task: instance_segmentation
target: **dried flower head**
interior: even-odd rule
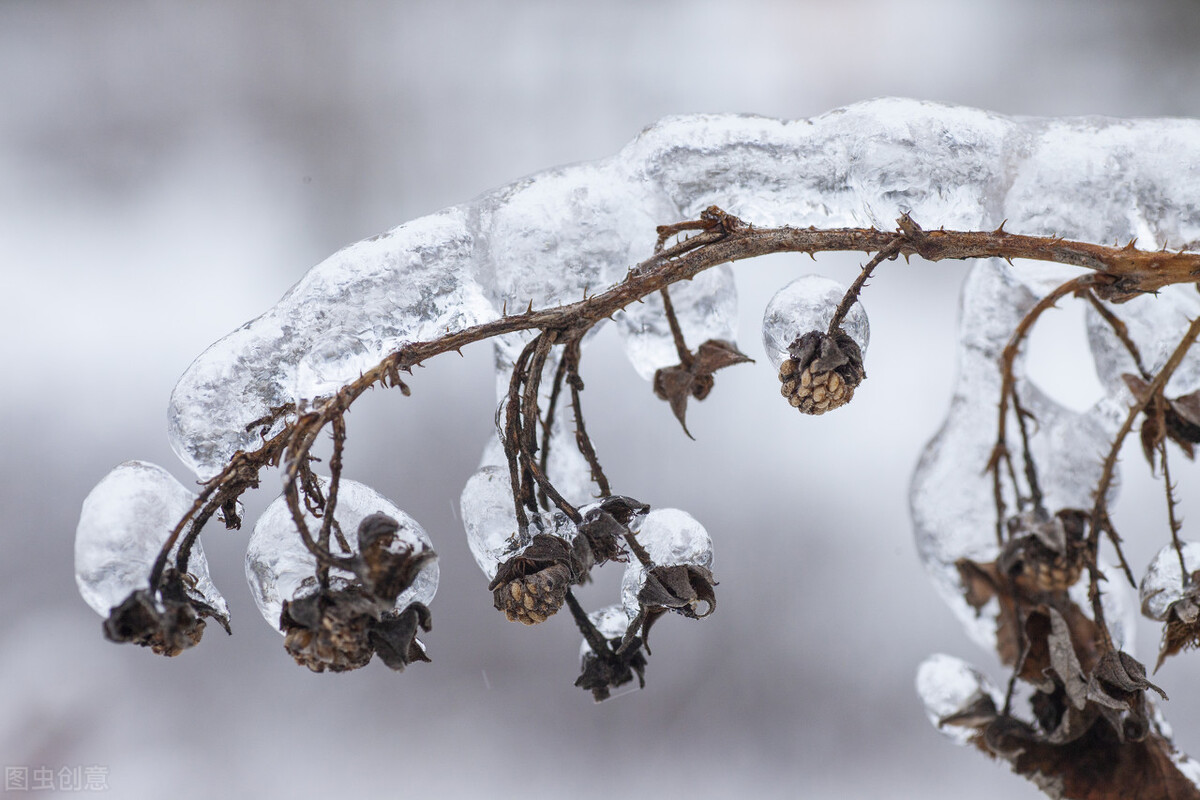
[[[1029,510],[1008,519],[1009,538],[998,559],[1000,571],[1013,579],[1024,592],[1034,594],[1066,591],[1078,580],[1086,563],[1086,534],[1088,513],[1077,509],[1062,509],[1052,517],[1042,510]]]
[[[503,612],[510,621],[518,621],[527,625],[543,622],[558,611],[565,601],[567,589],[585,579],[593,563],[592,553],[586,536],[580,535],[571,542],[550,534],[541,533],[533,536],[528,546],[502,564],[488,587],[493,593],[495,608]]]
[[[214,618],[229,632],[228,620],[215,609],[188,593],[186,586],[186,576],[169,567],[163,574],[162,588],[157,598],[147,588],[134,591],[120,604],[112,608],[103,626],[106,638],[116,643],[132,643],[148,647],[156,654],[174,656],[199,643],[206,625],[204,617]]]
[[[789,356],[780,367],[781,394],[788,399],[789,404],[806,414],[818,415],[846,404],[852,399],[855,390],[865,378],[861,351],[857,343],[839,327],[831,334],[818,331],[810,331],[797,337],[788,348]]]
[[[279,625],[285,634],[285,647],[297,662],[315,672],[341,672],[365,667],[377,652],[387,666],[398,671],[414,661],[430,661],[416,637],[418,630],[431,630],[429,609],[420,603],[413,603],[400,612],[383,605],[358,585],[350,584],[338,589],[321,590],[284,603]]]

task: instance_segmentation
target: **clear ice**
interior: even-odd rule
[[[302,407],[364,371],[404,342],[428,339],[510,313],[577,301],[612,286],[651,253],[659,224],[694,218],[713,204],[755,226],[873,227],[890,230],[903,212],[928,229],[993,229],[1111,243],[1134,239],[1142,249],[1200,247],[1200,206],[1194,199],[1200,172],[1200,123],[1188,120],[1044,119],[1008,117],[979,110],[904,99],[876,99],[806,120],[783,121],[751,116],[699,115],[664,118],[607,160],[549,170],[349,247],[314,268],[273,308],[212,346],[193,363],[174,390],[169,411],[170,436],[177,453],[202,479],[216,474],[237,449],[258,447],[261,432],[245,426],[285,403]],[[993,560],[997,554],[990,482],[981,470],[992,451],[999,376],[995,361],[1017,321],[1044,294],[1079,269],[1019,262],[980,262],[968,276],[962,299],[957,382],[944,425],[923,453],[910,489],[917,548],[941,593],[979,643],[994,648],[995,609],[977,615],[962,599],[955,559]],[[1120,375],[1134,368],[1093,310],[1088,310],[1090,343],[1106,394],[1092,409],[1076,414],[1036,390],[1017,363],[1020,397],[1038,418],[1033,444],[1050,508],[1089,507],[1100,459],[1130,400]],[[1200,304],[1191,289],[1171,289],[1116,307],[1152,369],[1162,362],[1182,321],[1200,314]],[[480,567],[492,575],[498,547],[508,547],[513,531],[505,467],[496,480],[482,469],[464,493],[464,517]],[[732,336],[735,297],[724,267],[670,290],[689,338]],[[650,299],[616,315],[630,359],[643,377],[674,361],[673,347]],[[496,342],[497,379],[501,389],[527,333]],[[1199,351],[1190,356],[1168,387],[1172,395],[1200,388]],[[578,459],[552,475],[584,502]],[[1105,585],[1113,603],[1121,603],[1120,580]],[[569,440],[556,457],[571,459]],[[484,463],[498,463],[494,444]],[[778,359],[779,342],[767,348]]]
[[[283,600],[293,600],[317,591],[316,560],[305,546],[296,528],[284,497],[280,496],[270,504],[256,523],[248,543],[245,564],[246,577],[255,601],[265,620],[278,631]],[[395,552],[404,547],[432,549],[432,542],[422,527],[411,517],[382,495],[363,484],[343,478],[339,484],[338,500],[334,517],[344,536],[350,550],[340,548],[336,535],[331,536],[330,549],[335,555],[349,555],[358,552],[357,530],[362,520],[375,513],[383,513],[396,520],[400,525],[390,549]],[[397,597],[395,608],[402,610],[415,601],[428,605],[436,593],[439,576],[438,562],[434,560],[423,567],[412,585]],[[357,581],[353,573],[331,568],[329,585],[336,590]],[[321,522],[305,510],[305,521],[313,538],[317,536]],[[328,479],[321,480],[323,490],[327,490]]]
[[[579,532],[562,513],[554,511],[529,514],[530,526],[524,534],[519,534],[508,468],[496,466],[484,466],[469,479],[460,496],[460,512],[467,535],[469,547],[479,567],[490,579],[495,577],[501,563],[517,554],[528,545],[532,537],[539,533],[550,534],[571,542]]]
[[[690,281],[683,281],[669,287],[669,295],[686,344],[693,350],[709,339],[732,341],[736,340],[737,310],[737,296],[732,268],[726,264],[701,273]],[[679,364],[680,360],[674,338],[664,312],[664,306],[660,293],[653,293],[642,302],[629,305],[616,318],[627,356],[637,372],[644,380],[651,380],[658,369]]]
[[[117,466],[98,483],[84,500],[75,539],[75,569],[77,586],[84,600],[99,614],[106,617],[135,590],[148,588],[150,572],[162,546],[177,523],[192,506],[197,496],[161,467],[142,461],[128,461]],[[228,610],[225,602],[212,583],[203,549],[197,539],[188,558],[188,573],[195,578],[194,586],[185,585],[189,595],[215,609],[227,621]],[[170,554],[172,562],[178,551],[178,542]]]
[[[766,353],[776,371],[789,356],[788,348],[797,337],[811,331],[826,331],[847,288],[836,281],[819,275],[805,275],[791,282],[778,291],[769,301],[763,314],[762,337]],[[855,301],[842,324],[842,328],[857,344],[865,360],[869,339],[869,322],[861,302]]]
[[[641,522],[636,538],[654,563],[659,566],[694,565],[711,569],[713,557],[712,540],[704,527],[687,512],[671,508],[658,508],[650,511]],[[621,591],[622,604],[627,616],[632,618],[637,615],[639,607],[637,596],[645,584],[646,569],[632,556],[623,576]]]
[[[606,639],[611,640],[623,637],[628,627],[630,620],[621,604],[614,604],[589,613],[588,617],[591,622]],[[581,662],[589,654],[594,652],[587,640],[583,638],[580,649],[580,656]]]

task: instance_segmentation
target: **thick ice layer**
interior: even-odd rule
[[[704,527],[689,514],[681,510],[669,508],[651,509],[642,521],[636,539],[657,566],[690,565],[711,568],[713,557],[713,542]],[[638,612],[638,594],[645,583],[646,569],[632,556],[623,576],[621,592],[622,602],[626,614],[632,619]]]
[[[1100,240],[1141,236],[1141,245],[1200,241],[1200,206],[1192,202],[1200,153],[1200,127],[1189,121],[1084,119],[1055,121],[1013,119],[973,109],[886,98],[842,108],[813,119],[787,122],[756,117],[701,115],[669,118],[649,128],[616,155],[604,161],[549,170],[347,248],[314,268],[271,310],[215,344],[195,361],[176,386],[169,412],[171,442],[183,461],[204,478],[215,474],[235,451],[258,446],[260,433],[245,426],[285,403],[307,401],[356,376],[405,341],[429,339],[500,315],[576,301],[609,287],[652,251],[658,224],[696,217],[713,203],[757,226],[873,226],[890,230],[902,211],[924,226],[969,229],[998,226],[1007,217],[1009,230]],[[668,355],[659,326],[653,336],[628,338],[631,358],[643,374]],[[1018,263],[1016,274],[1040,292],[1053,272],[1041,264],[1032,273]],[[689,300],[682,285],[676,306],[686,318],[704,305],[705,290]],[[511,336],[500,342],[501,359],[510,363],[527,337]],[[632,306],[623,325],[636,334],[651,325]],[[717,328],[732,306],[723,303],[705,323]]]
[[[1147,569],[1140,582],[1139,596],[1143,615],[1157,621],[1166,621],[1170,606],[1186,598],[1194,599],[1197,587],[1191,577],[1200,567],[1200,542],[1184,542],[1182,549],[1189,579],[1185,587],[1178,552],[1172,543],[1161,548]],[[1195,615],[1195,600],[1186,610],[1189,615]],[[1193,623],[1195,617],[1183,621]]]
[[[627,629],[630,620],[621,604],[615,604],[590,613],[588,618],[601,634],[608,640],[617,639],[623,637]],[[581,643],[580,652],[581,661],[590,653],[594,652],[585,638]]]
[[[1002,708],[1003,695],[984,674],[966,662],[946,654],[936,654],[927,658],[919,667],[916,682],[917,690],[925,705],[927,715],[931,722],[940,732],[960,745],[966,744],[975,730],[965,724],[941,723],[945,719],[958,715],[963,715],[962,722],[969,722],[973,709],[986,708],[988,698],[992,703],[992,709]]]
[[[955,562],[962,557],[985,563],[997,557],[992,479],[984,470],[995,444],[1000,381],[998,358],[1017,324],[1036,299],[1002,262],[986,261],[973,268],[964,287],[961,305],[957,383],[944,426],[926,447],[912,479],[910,505],[919,553],[939,590],[975,640],[990,650],[994,648],[996,606],[985,607],[980,615],[966,603]],[[1101,473],[1102,457],[1121,420],[1111,400],[1105,399],[1084,414],[1075,413],[1051,400],[1024,379],[1023,361],[1019,358],[1015,366],[1021,403],[1037,417],[1030,426],[1032,447],[1046,504],[1052,512],[1064,508],[1089,508]],[[1114,619],[1125,618],[1128,608],[1120,581],[1109,581],[1104,588],[1114,603],[1122,603]],[[1009,420],[1009,445],[1020,471],[1020,440],[1014,419]],[[1010,493],[1007,499],[1010,514],[1016,510]]]
[[[1146,369],[1152,374],[1160,370],[1176,347],[1183,332],[1192,320],[1200,316],[1200,295],[1193,286],[1169,286],[1154,295],[1143,296],[1110,308],[1127,326],[1129,336],[1136,345]],[[1122,374],[1140,375],[1131,355],[1099,313],[1088,307],[1088,335],[1098,375],[1108,392],[1123,397],[1126,390]],[[1200,389],[1200,349],[1193,345],[1167,384],[1167,397],[1174,397]]]
[[[560,397],[560,403],[557,407],[550,438],[550,453],[546,467],[546,474],[552,484],[566,500],[578,507],[593,502],[598,491],[596,484],[592,481],[591,468],[578,449],[574,433],[575,425],[569,403]],[[488,439],[479,467],[493,466],[502,469],[506,488],[509,480],[508,462],[498,435]]]
[[[701,344],[710,339],[734,341],[736,337],[737,311],[737,294],[732,270],[727,264],[700,273],[694,280],[677,283],[668,290],[685,342],[693,351]],[[652,380],[657,370],[680,363],[677,347],[664,311],[664,306],[660,293],[653,293],[642,302],[629,305],[616,318],[628,358],[643,379]]]
[[[278,629],[283,602],[311,594],[317,590],[316,560],[305,546],[296,529],[284,497],[280,496],[270,504],[256,523],[247,547],[245,566],[247,580],[258,608],[268,623]],[[363,519],[375,513],[383,513],[400,523],[394,542],[389,549],[396,553],[406,546],[413,549],[432,548],[432,542],[422,527],[411,517],[373,489],[352,480],[342,479],[339,485],[338,501],[334,516],[350,549],[341,548],[335,535],[331,537],[330,550],[337,555],[349,555],[358,551],[357,531]],[[397,597],[395,607],[402,610],[414,602],[428,604],[436,593],[439,576],[439,567],[436,560],[425,565],[412,585]],[[331,585],[335,590],[355,580],[354,574],[335,569],[330,571]],[[312,537],[317,536],[321,522],[306,511],[305,520]],[[322,479],[322,488],[328,489],[328,479]]]
[[[476,242],[463,209],[452,209],[404,224],[384,234],[347,247],[312,269],[268,312],[211,346],[192,364],[174,389],[168,413],[170,441],[178,456],[203,479],[215,475],[237,450],[256,448],[261,443],[259,431],[245,426],[285,403],[305,403],[353,379],[406,342],[427,340],[498,317],[476,278]]]
[[[797,337],[812,331],[826,331],[847,288],[836,281],[819,275],[805,275],[791,282],[778,291],[768,303],[763,315],[762,334],[765,351],[774,368],[778,370],[785,359],[789,357],[788,348]],[[868,318],[860,302],[854,302],[841,327],[858,345],[865,361],[870,335]]]
[[[77,585],[84,600],[100,615],[106,616],[135,590],[148,588],[150,572],[163,544],[177,523],[192,506],[197,496],[161,467],[143,461],[128,461],[118,466],[102,479],[84,500],[75,540],[75,568]],[[211,581],[206,559],[200,542],[196,541],[189,555],[188,572],[195,580],[194,585],[186,585],[190,595],[210,606],[227,619],[228,611],[225,602]],[[179,549],[177,544],[170,554],[172,562]]]

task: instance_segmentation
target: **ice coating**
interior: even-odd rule
[[[591,468],[579,450],[575,439],[573,414],[569,404],[560,397],[560,402],[556,410],[550,438],[550,453],[545,471],[552,484],[567,501],[577,506],[585,505],[594,501],[598,489],[591,476]],[[508,463],[499,436],[489,438],[480,462],[480,467],[493,466],[502,469],[506,486],[508,481]]]
[[[628,627],[630,620],[621,604],[614,604],[589,613],[588,617],[591,622],[606,639],[611,640],[623,637]],[[589,654],[594,652],[587,640],[583,638],[580,649],[580,657],[581,661]]]
[[[475,276],[475,242],[464,209],[451,209],[401,225],[387,233],[348,246],[309,271],[272,309],[211,346],[189,367],[173,391],[168,413],[170,441],[178,456],[203,479],[215,475],[236,451],[254,449],[261,443],[259,431],[246,426],[286,403],[310,401],[308,394],[330,392],[338,381],[351,380],[406,342],[427,340],[498,317]]]
[[[732,269],[726,264],[698,274],[693,280],[681,282],[669,287],[669,294],[686,344],[693,350],[709,339],[732,341],[736,339],[737,309],[737,294]],[[627,356],[637,372],[644,380],[651,380],[657,370],[680,363],[677,347],[664,311],[664,306],[660,293],[653,293],[642,302],[629,305],[616,318]]]
[[[642,521],[636,537],[638,542],[646,551],[652,561],[659,566],[690,565],[711,568],[713,558],[712,541],[704,527],[688,513],[678,509],[668,508],[651,509]],[[637,596],[645,582],[646,570],[636,559],[631,558],[623,576],[621,592],[622,602],[626,614],[631,618],[637,615],[639,605]]]
[[[1193,286],[1167,286],[1155,295],[1142,296],[1111,308],[1126,325],[1129,336],[1137,346],[1144,365],[1151,375],[1161,369],[1177,345],[1181,334],[1192,320],[1200,316],[1200,296]],[[1129,352],[1094,308],[1088,307],[1088,337],[1099,378],[1109,392],[1119,394],[1126,390],[1122,374],[1140,375]],[[1168,382],[1166,392],[1169,398],[1200,390],[1200,348],[1192,346]]]
[[[524,534],[519,534],[508,469],[500,466],[484,466],[469,478],[460,496],[460,512],[467,535],[469,548],[481,570],[491,579],[495,576],[500,564],[522,550],[534,535],[545,532],[571,542],[579,532],[562,513],[555,511],[529,514],[529,530]]]
[[[797,337],[811,331],[826,331],[847,288],[836,281],[819,275],[805,275],[787,284],[772,297],[763,312],[762,335],[766,353],[776,371],[789,356],[788,348]],[[842,328],[857,344],[865,360],[870,335],[868,318],[860,302],[855,301],[842,324]]]
[[[479,567],[490,579],[494,577],[502,560],[520,544],[516,541],[517,525],[508,467],[484,466],[467,480],[460,498],[460,514],[467,534],[469,547]]]
[[[942,725],[942,720],[957,714],[968,714],[979,704],[986,707],[987,699],[991,699],[993,710],[1003,707],[1003,695],[983,673],[963,660],[944,654],[934,654],[926,659],[918,668],[916,688],[925,705],[927,716],[939,732],[961,745],[965,745],[975,731],[966,726],[947,723]]]
[[[313,593],[317,589],[316,560],[306,548],[297,531],[284,497],[280,496],[270,504],[256,523],[247,546],[245,565],[246,577],[259,610],[270,625],[278,630],[283,602]],[[330,550],[338,556],[358,552],[357,531],[363,519],[375,513],[383,513],[397,521],[399,526],[389,550],[397,552],[406,545],[412,549],[433,548],[429,536],[415,520],[382,495],[365,485],[348,479],[339,482],[338,500],[334,516],[350,548],[348,552],[339,546],[336,535],[331,536]],[[414,602],[428,604],[436,593],[439,576],[439,564],[434,560],[422,567],[414,583],[397,597],[395,607],[401,610]],[[330,569],[330,584],[336,590],[356,580],[353,574],[337,569]],[[305,520],[311,534],[316,537],[321,522],[305,510]],[[322,478],[322,488],[327,490],[328,480]]]
[[[1189,577],[1200,569],[1200,542],[1182,542],[1182,550],[1191,585],[1185,587],[1178,553],[1173,544],[1168,544],[1161,548],[1148,567],[1140,582],[1139,596],[1143,615],[1157,621],[1166,621],[1170,606],[1190,595],[1186,590],[1190,588],[1193,599],[1196,587]],[[1189,610],[1193,616],[1196,612],[1194,602]],[[1183,620],[1193,623],[1194,619]]]
[[[1007,218],[1008,230],[1031,234],[1055,234],[1099,241],[1140,236],[1144,245],[1200,241],[1200,207],[1193,202],[1200,147],[1197,123],[1182,120],[1016,119],[973,109],[902,99],[879,99],[839,109],[809,120],[784,121],[748,116],[696,115],[663,119],[608,160],[549,170],[349,247],[312,269],[275,307],[212,346],[193,363],[174,390],[169,412],[170,436],[176,452],[200,477],[211,477],[237,449],[258,447],[260,432],[245,427],[274,408],[306,398],[293,396],[327,390],[330,380],[310,390],[296,380],[300,364],[336,326],[361,341],[330,374],[340,381],[405,341],[427,339],[511,312],[583,299],[608,287],[652,252],[657,224],[695,218],[712,203],[756,226],[873,226],[889,230],[903,211],[928,228],[994,228]],[[511,362],[527,335],[500,341],[501,356]],[[1047,282],[1017,263],[1017,274],[1041,292]],[[662,356],[645,356],[638,343],[632,355],[643,373]],[[1038,276],[1054,274],[1039,263]]]
[[[1037,299],[1003,262],[991,260],[978,263],[967,277],[961,301],[957,381],[944,425],[925,449],[912,478],[910,507],[919,554],[942,596],[978,643],[990,650],[995,648],[996,602],[977,612],[966,603],[955,562],[962,557],[985,563],[997,558],[992,478],[983,471],[995,444],[1000,380],[998,359],[1015,326]],[[1036,416],[1037,425],[1031,429],[1031,442],[1047,509],[1092,508],[1092,493],[1100,478],[1104,454],[1123,418],[1118,400],[1109,396],[1084,413],[1075,413],[1051,400],[1025,379],[1022,358],[1014,365],[1021,402]],[[1131,610],[1120,581],[1111,581],[1105,586],[1106,599],[1115,605],[1110,619],[1124,619]],[[1017,432],[1009,430],[1014,457],[1020,458]],[[1118,638],[1128,629],[1114,625],[1113,634]]]
[[[127,461],[117,466],[96,485],[83,502],[75,543],[75,569],[77,586],[84,600],[99,614],[106,617],[135,590],[148,588],[150,572],[163,544],[177,523],[192,506],[197,496],[161,467],[144,461]],[[221,616],[228,620],[228,610],[225,602],[212,583],[203,549],[197,539],[188,558],[188,573],[195,578],[194,587],[184,582],[189,595],[213,608]],[[172,561],[178,550],[177,544],[170,554]]]

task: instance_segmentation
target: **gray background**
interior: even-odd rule
[[[544,168],[609,155],[661,115],[703,111],[806,117],[870,96],[905,95],[1023,114],[1196,115],[1200,105],[1200,14],[1193,3],[881,2],[338,3],[0,0],[0,416],[5,457],[0,492],[0,761],[9,766],[105,765],[114,797],[397,795],[581,796],[1034,797],[1032,787],[935,734],[912,687],[916,664],[934,650],[959,654],[999,673],[991,656],[970,644],[924,578],[911,540],[906,497],[909,471],[944,412],[953,376],[953,337],[961,264],[888,265],[865,295],[873,332],[867,382],[852,406],[824,419],[799,419],[781,400],[766,361],[724,373],[710,399],[689,411],[690,443],[624,360],[612,330],[601,336],[585,358],[590,428],[618,491],[694,513],[715,537],[720,610],[702,623],[671,619],[657,627],[647,689],[597,706],[573,686],[579,638],[566,618],[530,630],[505,622],[492,606],[457,520],[457,497],[491,429],[493,406],[487,347],[431,364],[412,381],[413,398],[375,391],[351,414],[347,472],[393,498],[434,535],[443,575],[428,643],[435,661],[396,675],[377,664],[351,675],[315,676],[293,665],[241,586],[245,532],[209,531],[204,547],[234,615],[235,637],[211,630],[200,647],[172,661],[102,641],[98,617],[78,598],[72,576],[72,538],[82,497],[114,464],[133,457],[158,462],[188,481],[166,444],[164,410],[174,380],[207,344],[268,307],[308,268],[343,245]],[[1096,391],[1074,310],[1053,314],[1031,347],[1034,373],[1053,394],[1081,405]],[[818,262],[782,257],[739,265],[742,346],[761,357],[758,323],[766,299],[793,275],[816,270],[849,281],[859,259],[829,257]],[[1166,535],[1158,491],[1131,456],[1118,521],[1141,565]],[[1200,753],[1200,706],[1185,659],[1160,673],[1181,745]],[[592,607],[608,603],[617,591],[614,573],[583,592]],[[251,521],[272,497],[277,475],[246,501]],[[1158,634],[1146,630],[1140,651],[1149,658]],[[1185,495],[1197,474],[1180,468]]]

